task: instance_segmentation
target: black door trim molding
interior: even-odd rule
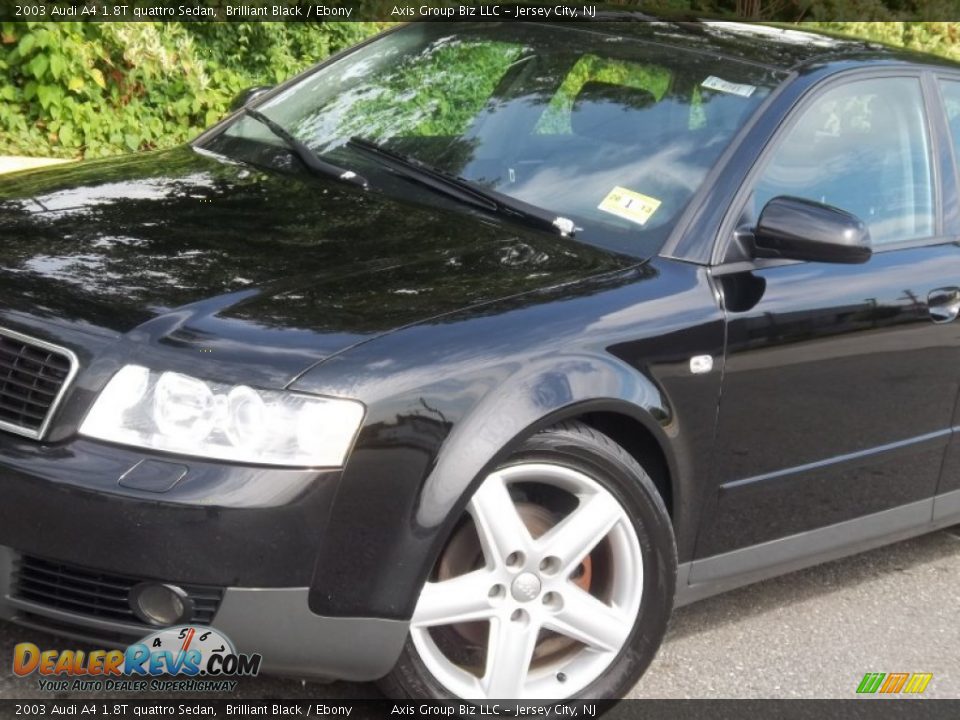
[[[862,517],[679,565],[675,606],[680,607],[749,584],[921,535],[940,528],[960,523],[960,489]]]

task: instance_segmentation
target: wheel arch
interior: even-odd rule
[[[673,467],[672,456],[668,456],[656,434],[644,422],[616,407],[617,408],[594,410],[574,416],[570,420],[578,420],[609,437],[628,452],[649,474],[661,496],[673,521],[675,521],[674,510],[674,499],[679,493],[675,483],[676,471]]]
[[[431,528],[446,524],[451,510],[462,509],[472,493],[485,476],[514,452],[524,441],[538,432],[560,422],[578,420],[611,437],[652,474],[668,508],[675,507],[680,492],[674,481],[680,477],[678,450],[674,443],[678,427],[673,408],[665,392],[652,378],[612,356],[594,357],[555,358],[515,376],[488,395],[459,420],[439,450],[435,463],[421,490],[417,522],[423,527]]]
[[[683,492],[678,486],[681,473],[677,448],[672,439],[677,427],[671,406],[662,390],[649,378],[633,368],[629,368],[629,382],[624,382],[623,366],[617,361],[590,364],[592,371],[603,373],[616,369],[619,395],[586,395],[548,408],[540,407],[543,412],[533,415],[516,414],[515,419],[523,418],[524,422],[514,424],[512,434],[498,438],[496,433],[478,432],[476,426],[484,423],[482,410],[478,408],[463,420],[441,450],[440,455],[421,492],[421,512],[425,498],[430,498],[431,483],[452,478],[446,471],[444,459],[461,458],[469,444],[476,453],[477,442],[470,443],[468,438],[478,439],[487,447],[489,453],[479,470],[468,479],[461,474],[458,484],[459,492],[455,502],[444,503],[446,516],[442,522],[436,517],[432,519],[438,526],[429,552],[425,554],[417,587],[427,578],[442,550],[445,540],[476,488],[490,472],[514,453],[526,440],[542,430],[565,421],[579,421],[608,436],[620,445],[647,470],[661,495],[675,528],[678,521],[674,511]],[[534,382],[526,381],[501,388],[490,402],[521,408],[530,397],[544,398],[544,393],[536,391],[542,381],[555,384],[557,378],[550,373],[539,374]],[[610,382],[595,383],[595,388],[610,387]]]
[[[468,404],[463,396],[443,402],[431,396],[430,403],[450,421],[448,432],[423,446],[423,466],[399,468],[382,464],[380,451],[361,440],[361,450],[348,464],[333,507],[311,588],[311,608],[320,615],[373,616],[409,620],[422,586],[475,489],[490,472],[518,450],[528,438],[558,422],[578,420],[611,437],[650,471],[669,508],[675,510],[674,527],[683,522],[680,482],[685,475],[688,440],[661,385],[641,369],[606,353],[578,353],[539,357],[501,377],[489,372],[485,392],[474,394]],[[411,409],[402,415],[414,418],[426,394],[419,387],[391,400],[390,417],[400,416],[398,405]],[[362,542],[366,551],[360,560],[348,550]],[[390,487],[390,496],[383,496],[383,487]]]

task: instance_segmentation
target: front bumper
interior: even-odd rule
[[[120,480],[144,460],[160,460],[162,456],[80,439],[59,445],[44,445],[2,434],[0,444],[0,544],[28,554],[124,574],[162,578],[173,582],[252,587],[309,587],[340,473],[336,471],[310,471],[238,466],[191,459],[171,459],[187,471],[173,487],[160,491],[124,487]]]
[[[82,571],[186,586],[195,585],[214,593],[217,599],[204,621],[225,633],[241,652],[262,654],[264,671],[303,677],[371,680],[387,674],[399,656],[409,628],[406,621],[361,617],[329,618],[312,613],[307,602],[311,590],[323,592],[324,578],[315,578],[314,569],[341,474],[337,471],[310,471],[244,467],[187,459],[172,459],[187,468],[185,476],[163,492],[121,486],[119,479],[148,456],[141,452],[80,439],[59,445],[44,445],[3,435],[0,441],[0,619],[103,645],[124,646],[156,630],[131,618],[108,616],[82,606],[16,592],[15,566],[21,558],[75,566]]]
[[[309,588],[247,588],[227,587],[211,624],[232,640],[239,653],[260,653],[263,657],[262,671],[275,674],[318,679],[373,680],[381,677],[392,669],[406,639],[409,622],[370,618],[328,618],[312,614],[307,605]],[[144,625],[114,621],[67,611],[17,597],[13,580],[17,552],[0,546],[0,618],[25,627],[75,638],[99,647],[125,647],[158,629]],[[33,639],[24,634],[24,641]]]

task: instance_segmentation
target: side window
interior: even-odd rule
[[[918,78],[863,79],[827,90],[805,109],[775,149],[754,190],[752,210],[754,220],[766,202],[775,196],[788,195],[828,204],[854,214],[867,224],[874,246],[932,236],[934,232],[934,197],[928,138],[921,87]]]
[[[960,160],[960,81],[952,81],[942,80],[940,84],[944,102],[946,108],[949,127],[956,157]]]

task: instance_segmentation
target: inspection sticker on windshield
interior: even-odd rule
[[[750,97],[756,89],[755,86],[747,84],[740,84],[727,81],[715,76],[709,76],[700,84],[705,88],[730,94],[738,95],[744,97]]]
[[[618,186],[613,188],[598,206],[598,209],[639,224],[644,225],[659,207],[662,204],[660,200]]]

